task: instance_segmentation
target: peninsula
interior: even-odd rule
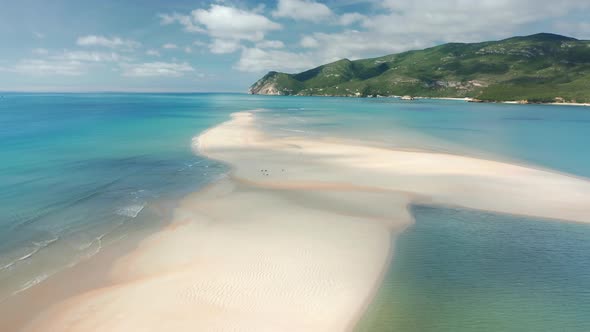
[[[475,101],[519,101],[523,103],[590,103],[590,41],[577,39],[549,33],[541,33],[533,35],[479,43],[450,43],[422,50],[393,54],[376,58],[356,60],[343,59],[296,74],[290,74],[271,71],[251,86],[249,90],[250,94],[317,96],[375,97],[384,96],[414,96],[440,98],[470,98]]]

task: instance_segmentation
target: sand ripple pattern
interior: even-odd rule
[[[351,329],[371,299],[389,260],[394,236],[413,222],[407,206],[413,202],[445,205],[590,223],[590,184],[588,180],[526,166],[425,151],[399,151],[358,143],[343,142],[333,138],[273,137],[261,131],[256,124],[257,112],[234,113],[232,120],[209,130],[193,140],[195,151],[233,166],[232,174],[204,191],[187,196],[178,208],[171,226],[145,240],[135,251],[119,260],[113,269],[114,286],[80,295],[48,310],[29,327],[27,331],[343,331]]]

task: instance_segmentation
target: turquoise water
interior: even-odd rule
[[[561,223],[472,211],[416,206],[413,211],[417,223],[398,238],[395,261],[391,266],[376,298],[358,326],[356,331],[590,331],[590,226],[570,223]]]
[[[0,160],[0,299],[25,289],[43,280],[52,274],[95,254],[106,244],[124,237],[135,228],[156,226],[166,212],[166,202],[170,202],[185,193],[196,190],[224,171],[223,166],[192,154],[190,143],[195,134],[226,119],[228,115],[222,99],[215,95],[37,94],[9,94],[0,99]]]
[[[375,299],[357,327],[359,331],[590,331],[590,226],[457,209],[417,206],[412,209],[416,222],[395,243],[394,260]],[[379,100],[340,99],[319,102],[324,108],[302,103],[300,109],[289,109],[289,105],[268,117],[267,125],[272,125],[276,134],[322,136],[326,135],[371,140],[389,146],[433,149],[528,164],[590,178],[590,108],[490,104],[476,105],[451,101],[432,101],[404,102],[387,99]]]
[[[239,94],[5,94],[0,103],[0,299],[25,289],[86,258],[137,230],[158,227],[178,198],[209,183],[227,172],[226,167],[193,154],[190,144],[193,137],[207,128],[228,119],[230,112],[262,108],[259,124],[276,135],[334,136],[349,139],[369,140],[386,146],[429,149],[525,163],[590,178],[590,108],[526,105],[502,105],[422,100],[411,102],[388,99],[248,96]],[[414,209],[417,222],[397,242],[395,261],[377,298],[359,328],[370,331],[447,331],[464,330],[523,331],[588,330],[590,279],[590,226],[532,220],[508,216],[421,206]]]
[[[528,163],[590,178],[590,107],[536,105],[476,104],[463,102],[426,100],[403,101],[387,98],[366,99],[346,98],[300,97],[287,98],[280,97],[269,97],[275,110],[273,114],[281,125],[275,126],[275,132],[288,135],[296,133],[319,136],[330,135],[375,141],[391,146],[418,148],[464,153],[475,156]]]

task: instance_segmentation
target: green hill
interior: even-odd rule
[[[590,42],[553,34],[542,33],[523,37],[515,37],[499,41],[476,43],[450,43],[418,51],[412,51],[375,58],[351,61],[344,59],[297,74],[270,72],[250,87],[250,94],[345,96],[400,96],[405,95],[427,97],[469,97],[487,101],[507,101],[526,100],[530,102],[547,102],[560,101],[590,103]]]

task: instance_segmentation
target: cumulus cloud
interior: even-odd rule
[[[166,25],[176,23],[183,25],[186,31],[205,33],[214,38],[225,39],[259,41],[263,39],[265,34],[270,31],[281,29],[281,25],[260,14],[258,10],[249,11],[228,6],[213,4],[207,9],[195,9],[189,15],[185,15],[176,13],[172,14],[160,14],[161,24]]]
[[[278,40],[266,40],[258,43],[256,43],[256,47],[259,48],[273,48],[277,49],[280,48],[284,48],[285,46],[283,42]]]
[[[128,63],[122,64],[123,76],[132,77],[181,77],[196,70],[186,62],[181,63],[173,62],[149,62],[145,63],[130,64]]]
[[[319,43],[316,39],[311,36],[305,36],[301,39],[300,44],[301,46],[305,48],[315,48],[319,47]]]
[[[276,9],[272,14],[275,17],[283,17],[298,20],[317,22],[327,19],[333,16],[333,13],[329,7],[324,4],[311,0],[279,0]]]
[[[92,35],[88,35],[77,38],[77,44],[81,46],[92,46],[112,48],[123,48],[130,49],[139,47],[140,43],[136,41],[130,40],[126,40],[119,37],[114,37],[110,38],[102,36]]]
[[[265,33],[274,30],[282,29],[281,25],[258,13],[221,5],[211,5],[209,9],[199,9],[192,11],[192,16],[194,20],[205,27],[208,34],[215,38],[226,39],[257,41],[264,39]]]
[[[211,53],[218,54],[223,54],[232,53],[240,49],[240,44],[238,41],[234,40],[229,40],[215,39],[209,46],[209,51],[210,49]]]
[[[208,9],[195,9],[189,15],[185,15],[177,13],[171,14],[160,14],[160,23],[164,25],[176,23],[183,25],[185,31],[203,33],[208,35],[213,41],[207,46],[211,52],[217,54],[221,54],[232,53],[240,49],[242,41],[259,42],[263,41],[268,32],[281,29],[281,25],[269,19],[260,13],[264,7],[259,7],[252,10],[246,10],[224,5],[216,4],[212,4]]]
[[[358,22],[362,22],[368,18],[366,16],[359,13],[345,13],[338,18],[338,23],[341,25],[345,25],[345,26],[353,24]]]
[[[185,31],[190,32],[204,32],[204,29],[200,27],[194,23],[192,17],[189,15],[185,15],[177,13],[170,14],[159,14],[160,22],[161,25],[168,25],[176,23],[181,24],[184,28]]]

